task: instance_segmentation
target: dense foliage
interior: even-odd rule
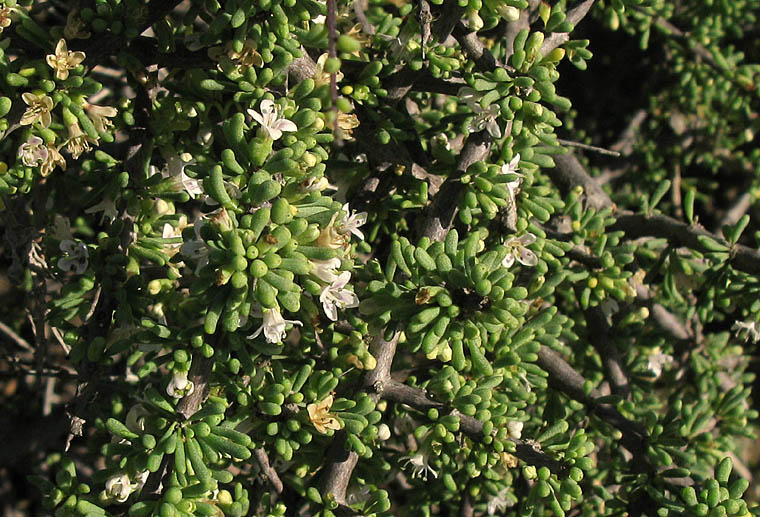
[[[415,0],[78,0],[0,0],[0,178],[3,272],[1,385],[3,402],[0,493],[15,501],[4,509],[38,514],[159,516],[325,515],[756,515],[752,457],[744,451],[757,430],[750,357],[760,336],[760,227],[754,210],[760,185],[760,152],[756,147],[760,61],[757,3],[750,0]]]

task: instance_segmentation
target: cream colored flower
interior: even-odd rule
[[[519,421],[510,421],[507,425],[508,432],[510,438],[515,439],[520,439],[523,428],[523,422]]]
[[[232,49],[231,43],[228,43],[229,47],[227,53],[231,60],[241,67],[254,67],[261,68],[264,64],[263,60],[256,48],[256,42],[250,39],[246,39],[243,45],[243,49],[239,52],[237,52]]]
[[[41,175],[44,177],[48,176],[58,164],[63,170],[66,170],[67,165],[64,158],[56,147],[48,144],[47,149],[48,152],[46,160],[41,164]]]
[[[330,395],[318,403],[312,403],[307,406],[307,411],[311,422],[317,431],[323,434],[327,434],[327,429],[338,430],[340,429],[340,424],[336,417],[332,415],[328,412],[332,405],[334,400],[333,395]]]
[[[329,57],[327,53],[323,53],[317,60],[315,73],[312,77],[315,83],[316,87],[322,86],[323,85],[330,84],[330,78],[331,74],[327,73],[324,69],[326,62]],[[335,75],[336,77],[336,83],[340,82],[344,76],[339,70]]]
[[[125,502],[129,497],[133,489],[129,477],[126,473],[121,473],[116,475],[115,475],[108,479],[105,484],[105,491],[108,497],[109,498],[121,503]]]
[[[50,112],[53,107],[53,100],[48,96],[43,94],[39,95],[25,91],[22,95],[23,101],[29,106],[24,113],[20,121],[20,125],[32,125],[38,120],[43,128],[47,128],[51,122],[51,117]]]
[[[2,7],[0,10],[0,33],[2,33],[3,29],[9,27],[12,21],[11,18],[12,9],[8,7]]]
[[[64,80],[68,78],[69,74],[69,70],[76,68],[85,58],[85,54],[80,51],[68,51],[65,39],[61,38],[58,43],[55,50],[55,54],[47,55],[46,58],[48,65],[55,70],[57,79]]]
[[[66,148],[75,160],[83,153],[91,150],[90,144],[94,144],[97,145],[97,141],[88,135],[83,133],[78,123],[73,124],[68,126],[69,137],[66,144]]]
[[[167,386],[166,389],[167,394],[173,398],[179,399],[184,397],[184,396],[192,394],[194,390],[194,383],[187,378],[187,372],[175,372],[171,380]]]
[[[341,130],[341,134],[344,139],[351,139],[352,137],[353,129],[357,128],[360,124],[358,117],[354,114],[349,114],[341,112],[338,112],[337,119],[338,124],[338,128]]]
[[[107,106],[99,106],[91,104],[87,104],[86,109],[88,116],[93,123],[98,132],[103,133],[107,132],[114,124],[108,119],[114,117],[119,113],[115,108]]]

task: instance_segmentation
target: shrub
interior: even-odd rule
[[[744,495],[751,475],[743,448],[756,431],[749,360],[758,332],[760,255],[754,208],[758,181],[757,45],[750,43],[759,10],[754,2],[627,0],[418,0],[327,0],[83,0],[77,3],[4,0],[0,9],[0,132],[5,272],[18,287],[8,291],[2,333],[14,344],[4,363],[17,385],[5,391],[9,412],[21,420],[43,413],[66,428],[42,443],[21,426],[7,433],[6,456],[16,458],[36,445],[32,479],[41,489],[43,511],[57,515],[307,515],[757,515]],[[24,393],[44,403],[23,405]]]

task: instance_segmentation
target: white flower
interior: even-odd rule
[[[414,455],[402,457],[401,459],[406,461],[403,468],[405,468],[411,465],[412,471],[412,478],[420,477],[427,482],[428,471],[435,478],[437,478],[437,472],[430,466],[429,459],[422,451],[418,451]]]
[[[312,274],[321,280],[330,284],[334,283],[338,278],[337,270],[341,265],[341,260],[337,258],[326,260],[309,260],[313,266]]]
[[[326,314],[331,321],[337,321],[337,308],[343,309],[347,308],[358,307],[359,303],[357,295],[352,291],[344,288],[350,279],[350,272],[344,271],[338,275],[337,279],[331,284],[323,288],[320,297],[320,301]]]
[[[194,386],[193,382],[189,381],[187,377],[187,372],[175,372],[171,380],[166,387],[166,391],[168,395],[174,398],[179,399],[187,395],[190,395],[194,390]]]
[[[515,172],[519,170],[519,162],[521,158],[520,154],[518,152],[508,164],[503,164],[501,167],[501,174],[517,174],[522,177],[523,176]],[[511,182],[507,185],[513,183],[515,182]]]
[[[467,130],[472,133],[487,130],[490,135],[494,138],[500,138],[502,135],[501,129],[496,120],[496,118],[500,112],[499,108],[496,104],[492,104],[486,109],[481,108],[479,104],[475,104],[473,110],[478,114],[470,123]]]
[[[85,213],[90,214],[99,212],[103,211],[103,215],[101,219],[107,218],[111,221],[115,220],[118,215],[118,212],[113,201],[109,198],[105,197],[101,202],[85,210]]]
[[[284,320],[278,307],[273,308],[264,310],[263,317],[263,324],[251,335],[247,338],[252,339],[258,337],[263,330],[267,342],[272,343],[279,343],[287,336],[286,325],[290,324],[302,326],[302,322],[295,320]]]
[[[133,432],[139,434],[145,431],[146,416],[150,414],[148,410],[141,404],[136,404],[130,408],[126,416],[125,423],[126,427]]]
[[[342,209],[346,214],[338,225],[338,231],[343,234],[351,233],[364,240],[363,233],[358,228],[366,223],[368,214],[367,212],[351,213],[348,203],[344,203]]]
[[[538,263],[538,259],[534,252],[526,247],[536,241],[535,234],[527,233],[517,238],[513,237],[504,244],[508,248],[508,252],[502,263],[503,266],[509,268],[514,264],[515,260],[521,264],[528,266],[534,266]]]
[[[661,375],[663,366],[668,363],[672,362],[674,358],[668,354],[663,354],[659,352],[659,349],[656,349],[654,353],[650,354],[647,358],[647,368],[650,372],[654,374],[655,378],[659,377]]]
[[[479,104],[482,97],[480,93],[469,87],[462,87],[458,93],[458,98],[465,103],[470,110],[476,113],[476,117],[468,124],[468,131],[472,133],[487,130],[492,137],[499,139],[502,135],[501,129],[497,123],[496,119],[500,113],[499,107],[495,104],[490,104],[486,110]]]
[[[510,438],[515,439],[520,439],[523,428],[523,422],[519,421],[510,421],[507,425],[508,432]]]
[[[751,339],[753,343],[757,343],[760,338],[760,330],[758,330],[757,326],[755,321],[737,321],[732,325],[732,330],[737,332],[739,336],[743,335],[745,342],[749,341]]]
[[[129,477],[125,472],[120,474],[117,474],[108,479],[105,484],[105,491],[108,497],[120,503],[125,502],[128,498],[132,491],[132,486]]]
[[[80,241],[75,241],[70,239],[62,240],[59,246],[60,250],[68,255],[58,261],[58,266],[61,270],[69,272],[73,271],[78,274],[82,274],[86,271],[88,264],[88,249],[86,245]]]
[[[18,154],[25,166],[34,167],[39,166],[48,159],[48,149],[41,138],[36,136],[32,136],[18,148]]]
[[[204,193],[203,189],[199,180],[190,177],[183,170],[192,163],[192,157],[187,153],[181,154],[171,154],[168,158],[164,171],[162,171],[162,176],[174,178],[183,191],[184,190],[193,198]]]
[[[197,274],[205,266],[209,263],[209,249],[207,245],[200,235],[201,228],[205,222],[204,218],[200,218],[195,222],[194,227],[195,239],[183,243],[180,249],[180,253],[184,256],[197,261],[195,272]]]
[[[260,102],[260,113],[252,109],[247,110],[248,114],[262,126],[262,128],[273,141],[281,138],[283,131],[290,132],[297,131],[297,126],[291,121],[284,118],[280,118],[280,109],[272,100],[266,99]]]
[[[320,192],[326,189],[337,190],[339,189],[337,187],[329,183],[329,180],[323,176],[318,178],[313,176],[303,181],[300,185],[303,190],[307,192]]]
[[[487,506],[487,511],[488,515],[494,515],[498,512],[502,512],[515,503],[511,498],[507,498],[508,490],[509,489],[505,488],[498,492],[496,496],[494,496],[488,501]]]

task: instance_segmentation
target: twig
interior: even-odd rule
[[[34,352],[34,349],[31,344],[30,344],[4,323],[0,322],[0,333],[20,347],[30,352]]]
[[[460,21],[455,26],[453,32],[454,37],[459,41],[468,58],[473,60],[480,71],[494,71],[498,66],[502,66],[495,58],[488,48],[482,42],[475,31],[470,30]]]
[[[557,139],[558,143],[565,146],[578,148],[595,152],[600,154],[618,157],[622,155],[620,152],[578,142],[567,140],[561,139]]]
[[[587,206],[594,209],[599,210],[606,207],[612,207],[613,203],[609,197],[604,191],[586,171],[574,155],[570,153],[559,155],[553,157],[556,167],[548,170],[549,175],[552,180],[560,189],[565,194],[578,185],[582,186],[586,195]]]
[[[462,502],[459,513],[459,517],[474,517],[474,509],[469,491],[470,490],[465,490],[463,495]]]
[[[585,17],[593,5],[595,0],[586,0],[566,13],[566,21],[576,25]],[[545,56],[546,55],[556,48],[570,40],[570,33],[553,33],[550,37],[545,40],[541,48],[541,54]]]
[[[483,423],[473,417],[465,415],[441,402],[429,398],[424,390],[407,385],[394,380],[389,380],[381,384],[376,383],[375,388],[380,390],[378,394],[384,399],[407,405],[423,412],[434,408],[443,414],[452,414],[459,418],[461,430],[476,440],[480,440],[484,437],[483,430]],[[532,443],[518,439],[512,439],[516,446],[515,456],[529,464],[539,467],[546,466],[554,473],[561,477],[566,476],[569,471],[569,466],[563,462],[557,460],[536,448]]]
[[[629,398],[631,391],[628,375],[622,365],[621,357],[612,335],[612,330],[601,308],[597,307],[591,307],[584,312],[589,335],[589,340],[601,357],[606,373],[607,378],[611,384],[613,393],[624,398]]]
[[[443,241],[448,230],[452,226],[454,218],[458,210],[456,200],[461,192],[462,186],[459,180],[469,166],[476,162],[484,160],[490,151],[491,138],[487,131],[482,131],[469,136],[459,156],[456,167],[456,172],[444,182],[438,194],[434,197],[427,216],[423,222],[419,233],[435,241]]]
[[[646,119],[648,115],[647,110],[640,109],[634,113],[634,114],[625,130],[622,132],[619,139],[609,148],[614,151],[618,151],[625,156],[629,155],[632,151],[633,144],[638,130]]]
[[[347,505],[346,496],[346,491],[353,471],[358,461],[358,455],[353,451],[347,451],[345,447],[346,437],[346,432],[342,430],[336,433],[328,454],[327,460],[321,480],[321,488],[324,495],[332,494],[333,499],[340,504]]]
[[[616,410],[612,405],[595,403],[594,399],[600,395],[594,390],[587,396],[584,387],[586,379],[569,365],[561,356],[546,346],[542,345],[539,351],[537,364],[549,373],[549,385],[564,393],[573,399],[586,404],[593,413],[618,429],[623,433],[622,445],[641,460],[645,459],[645,449],[646,438],[643,428],[638,424],[627,419]]]
[[[712,233],[697,225],[690,225],[668,216],[656,214],[650,215],[625,212],[618,215],[617,220],[610,228],[612,231],[621,230],[625,231],[628,238],[635,238],[645,236],[665,237],[673,246],[684,246],[705,253],[713,251],[700,241],[700,237],[706,237],[723,245],[728,249],[730,264],[736,269],[754,275],[760,274],[760,251],[740,244],[731,245],[720,236]]]
[[[736,224],[736,223],[742,216],[748,212],[752,204],[752,196],[750,192],[744,192],[729,208],[718,223],[716,231],[719,231],[723,226]]]
[[[722,67],[718,65],[711,52],[698,42],[694,41],[689,38],[690,34],[683,31],[662,17],[657,17],[654,21],[655,26],[665,33],[676,38],[686,43],[686,48],[689,48],[697,56],[705,60],[711,67],[720,72],[725,71]],[[644,12],[641,8],[632,7],[640,12]]]
[[[177,405],[177,412],[188,419],[197,411],[208,396],[209,390],[209,377],[214,362],[213,358],[209,358],[203,357],[198,354],[193,359],[192,365],[187,378],[192,382],[194,388],[192,392],[184,396]]]
[[[275,469],[271,467],[267,453],[263,448],[255,448],[253,453],[261,470],[266,476],[277,493],[282,493],[283,489],[283,485]]]

